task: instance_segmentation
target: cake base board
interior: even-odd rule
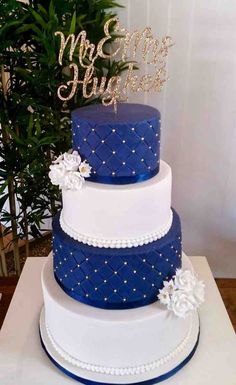
[[[192,332],[191,340],[192,345],[187,347],[184,355],[182,354],[177,361],[175,360],[167,365],[164,365],[160,368],[156,368],[150,371],[139,374],[129,375],[114,375],[94,372],[78,367],[64,359],[57,351],[53,345],[48,335],[45,320],[45,310],[43,306],[41,313],[39,326],[41,342],[43,348],[52,363],[66,375],[82,383],[90,385],[95,384],[107,385],[112,384],[140,384],[149,385],[161,382],[172,376],[185,366],[193,356],[197,348],[199,340],[200,331],[199,318],[195,316],[195,326]],[[193,269],[190,261],[184,254],[183,259],[183,267],[186,268]],[[157,340],[156,344],[158,344]]]

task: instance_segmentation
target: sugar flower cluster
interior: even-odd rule
[[[205,286],[203,282],[198,279],[195,273],[189,270],[176,269],[176,275],[169,281],[165,281],[164,286],[159,292],[158,297],[162,305],[166,305],[168,310],[172,311],[175,315],[179,317],[184,318],[195,309],[199,307],[204,301],[205,293]]]
[[[81,189],[86,178],[90,176],[91,171],[91,167],[86,161],[82,161],[78,151],[70,151],[61,155],[54,161],[50,167],[49,177],[53,185],[58,185],[60,189],[68,189],[77,190]]]

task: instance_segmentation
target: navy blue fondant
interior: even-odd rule
[[[163,281],[171,279],[175,273],[176,269],[181,267],[181,228],[179,216],[174,212],[172,227],[164,237],[154,242],[141,246],[132,248],[114,249],[99,248],[90,246],[80,243],[64,233],[60,226],[58,215],[54,219],[53,226],[54,238],[53,242],[54,262],[54,272],[56,280],[64,291],[70,296],[79,301],[95,307],[107,309],[121,309],[134,308],[146,305],[156,301],[159,291],[163,286]]]
[[[199,329],[198,336],[195,344],[192,350],[186,358],[180,363],[175,367],[169,371],[157,377],[151,379],[133,383],[129,384],[136,385],[153,385],[164,381],[176,374],[179,371],[189,362],[195,353],[199,343],[200,333],[200,327]],[[107,383],[95,381],[80,377],[74,373],[71,372],[67,369],[62,366],[55,360],[47,349],[43,341],[40,330],[39,329],[41,343],[44,350],[48,357],[54,365],[66,375],[75,380],[86,385],[114,385],[114,383]],[[121,385],[124,385],[123,381]],[[116,384],[119,385],[118,381]]]
[[[83,160],[86,159],[92,168],[92,176],[87,180],[109,184],[123,184],[136,183],[150,178],[159,172],[160,154],[160,114],[158,110],[149,106],[138,104],[123,103],[118,105],[118,111],[116,115],[112,106],[106,107],[100,104],[79,108],[72,112],[73,149],[78,150]]]

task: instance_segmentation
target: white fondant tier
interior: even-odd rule
[[[109,383],[126,383],[139,382],[154,378],[168,372],[184,361],[192,351],[197,341],[199,330],[199,321],[197,312],[193,312],[187,319],[178,318],[169,312],[158,302],[138,309],[122,310],[103,310],[86,305],[76,301],[65,294],[57,284],[53,277],[52,258],[49,256],[42,273],[42,283],[45,307],[45,315],[42,311],[41,324],[41,333],[44,344],[48,352],[60,366],[77,375],[91,380]],[[184,257],[184,265],[189,265],[189,261]]]
[[[161,238],[169,231],[172,222],[171,199],[171,190],[172,178],[170,166],[161,160],[160,168],[160,172],[154,177],[145,182],[128,185],[109,185],[90,182],[86,182],[82,189],[77,191],[69,190],[63,190],[62,194],[63,198],[63,207],[60,222],[63,229],[66,233],[78,241],[92,245],[96,247],[130,247],[143,245]]]

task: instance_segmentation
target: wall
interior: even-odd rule
[[[206,255],[216,276],[236,277],[236,155],[236,29],[235,25],[236,15],[236,2],[231,0],[130,0],[121,2],[127,7],[119,12],[122,23],[132,30],[149,25],[153,28],[155,35],[160,36],[168,34],[174,38],[175,45],[170,52],[168,67],[170,80],[161,94],[131,95],[130,101],[144,102],[159,108],[162,114],[162,157],[171,165],[173,172],[173,205],[181,215],[185,253],[192,255]]]

